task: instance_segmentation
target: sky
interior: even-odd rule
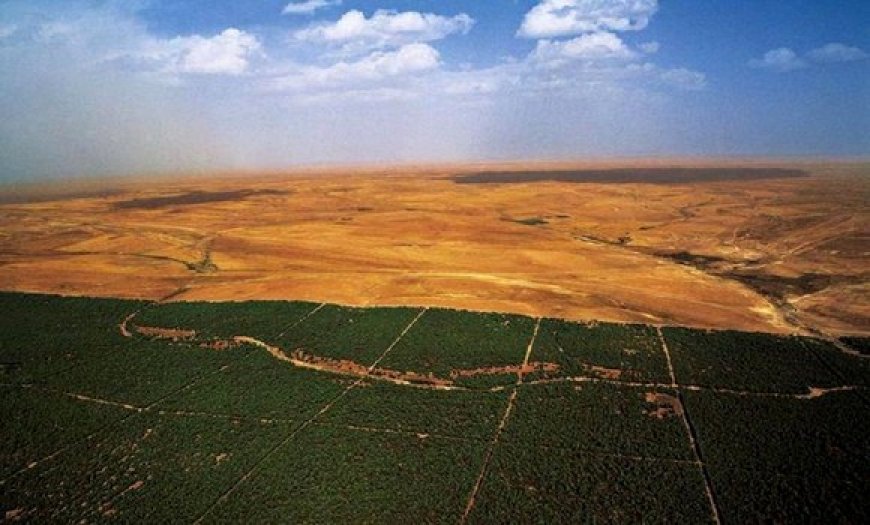
[[[300,165],[695,156],[792,156],[867,157],[870,153],[870,1],[839,0],[291,0],[0,0],[0,180],[17,181],[49,178],[217,170],[282,169]]]

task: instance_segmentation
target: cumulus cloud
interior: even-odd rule
[[[819,64],[852,62],[867,59],[869,55],[860,48],[845,45],[841,43],[830,43],[811,50],[802,57],[789,48],[780,48],[768,51],[759,59],[752,59],[747,63],[751,67],[783,73],[805,68],[812,63]]]
[[[539,40],[533,54],[534,58],[539,61],[553,64],[568,60],[600,60],[617,59],[621,60],[634,58],[637,54],[627,47],[623,41],[613,33],[605,32],[599,32],[582,35],[573,39],[562,41]]]
[[[868,58],[868,54],[859,48],[849,46],[839,43],[830,43],[810,51],[805,55],[812,61],[820,63],[825,63],[848,62],[862,60]]]
[[[368,19],[362,11],[352,10],[347,12],[335,22],[315,24],[295,32],[294,36],[297,41],[337,46],[348,53],[361,52],[390,47],[398,47],[412,43],[437,41],[455,33],[467,33],[473,26],[475,21],[465,13],[450,17],[413,11],[401,12],[385,10],[378,10]]]
[[[197,35],[172,39],[165,43],[170,55],[167,70],[185,73],[208,74],[223,74],[238,75],[243,73],[247,70],[250,56],[260,50],[262,45],[255,36],[235,28],[230,28],[212,37],[204,37]]]
[[[518,31],[518,36],[537,39],[574,35],[587,32],[640,30],[645,28],[658,8],[658,0],[542,0],[526,14]]]
[[[110,52],[103,58],[104,62],[117,63],[133,70],[143,72],[164,80],[174,80],[183,75],[225,75],[236,76],[241,75],[249,70],[251,59],[261,52],[263,46],[256,36],[235,28],[229,28],[213,36],[192,35],[169,38],[158,38],[148,35]]]
[[[750,60],[748,64],[750,67],[784,73],[804,68],[807,66],[806,62],[802,59],[790,48],[783,47],[768,51],[760,58]]]
[[[388,52],[376,51],[357,61],[341,61],[326,67],[306,66],[291,74],[271,80],[267,84],[272,90],[314,90],[326,87],[334,88],[344,86],[357,91],[360,83],[374,83],[386,79],[436,69],[440,63],[440,55],[437,50],[425,43],[412,43]]]
[[[638,29],[647,22],[630,16],[628,21],[590,14],[593,30],[542,39],[532,51],[486,67],[444,63],[436,41],[468,32],[475,22],[468,16],[380,10],[368,16],[353,10],[329,22],[312,23],[300,31],[295,45],[264,37],[277,28],[232,27],[209,33],[178,35],[156,34],[130,2],[59,3],[45,0],[43,7],[33,8],[35,0],[0,1],[0,20],[19,26],[0,46],[0,106],[11,109],[0,121],[0,157],[4,158],[4,172],[19,177],[31,174],[109,173],[223,167],[279,167],[294,163],[478,158],[497,155],[530,155],[617,151],[644,130],[642,113],[655,105],[665,107],[672,89],[698,89],[705,84],[704,74],[683,69],[664,69],[647,62],[650,46],[631,46],[620,38],[622,29]],[[573,10],[589,7],[592,2],[568,2]],[[650,132],[654,140],[664,135]]]
[[[340,5],[343,2],[340,0],[293,0],[285,6],[282,12],[283,14],[298,15],[312,15],[318,10],[329,7]]]

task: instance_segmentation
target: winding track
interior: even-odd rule
[[[802,400],[816,399],[832,392],[869,390],[857,385],[840,385],[828,388],[808,386],[806,393],[799,394],[795,393],[755,391],[677,383],[668,355],[668,363],[671,382],[631,381],[590,375],[549,378],[522,382],[522,375],[527,372],[534,339],[530,342],[521,365],[493,369],[492,373],[516,373],[518,377],[516,384],[495,386],[483,389],[454,385],[450,379],[432,380],[422,373],[406,372],[383,368],[377,366],[407,332],[411,329],[428,309],[424,308],[372,365],[367,366],[350,361],[338,360],[300,354],[302,358],[289,355],[284,349],[251,336],[237,335],[229,339],[216,341],[231,344],[248,344],[265,350],[276,359],[296,367],[349,377],[388,383],[398,386],[422,389],[449,391],[499,392],[525,385],[536,385],[560,383],[599,383],[638,388],[671,388],[692,391],[702,391],[751,397],[769,397]],[[141,331],[151,333],[164,331],[168,333],[187,332],[195,333],[195,331],[136,325],[131,323],[142,310],[138,310],[125,317],[119,325],[120,334],[129,339]],[[460,370],[453,370],[458,375],[485,375],[487,371],[478,369]],[[321,304],[293,325],[298,324],[325,305]],[[192,345],[199,342],[194,338],[186,338],[181,341]],[[665,352],[667,347],[659,328],[656,328]],[[553,363],[538,363],[538,366],[557,366]],[[535,336],[541,320],[537,320],[534,331]]]

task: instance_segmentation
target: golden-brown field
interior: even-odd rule
[[[478,165],[306,171],[289,174],[241,174],[199,178],[99,181],[72,185],[0,189],[0,289],[173,300],[303,299],[361,305],[432,305],[560,317],[836,335],[870,333],[870,207],[870,165],[857,163],[791,164],[637,161],[605,164]],[[460,180],[462,173],[559,170],[556,174],[531,177],[500,174],[504,182]],[[732,167],[801,169],[806,175],[784,177],[768,172],[761,179],[732,174]],[[720,169],[716,171],[672,171],[675,166]],[[565,174],[577,169],[596,169],[595,173]]]

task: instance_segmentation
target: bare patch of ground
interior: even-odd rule
[[[619,369],[608,368],[600,366],[594,365],[583,365],[586,370],[593,375],[599,377],[606,379],[618,379],[622,376],[623,370]]]
[[[160,339],[170,339],[174,341],[185,340],[194,338],[196,335],[196,331],[192,330],[179,329],[175,328],[165,328],[145,326],[139,326],[135,326],[135,331],[140,334],[149,337]]]
[[[683,416],[683,405],[677,397],[667,394],[655,392],[647,392],[644,397],[646,402],[654,405],[656,407],[646,412],[648,415],[657,419],[666,419],[675,416]]]
[[[870,336],[866,232],[870,230],[868,164],[819,163],[635,161],[626,162],[424,167],[198,179],[129,184],[104,183],[118,195],[0,205],[0,289],[125,298],[197,300],[294,299],[353,305],[437,306],[571,319],[660,324],[773,332]],[[598,173],[599,180],[581,184],[549,179],[530,190],[528,184],[456,184],[452,177],[484,173],[530,172],[557,179],[565,173]],[[631,178],[652,173],[654,182],[676,177],[692,184],[640,183]]]
[[[536,372],[554,372],[558,371],[559,365],[555,363],[543,362],[531,362],[521,365],[513,365],[477,368],[473,369],[453,369],[450,374],[451,378],[473,377],[477,376],[494,375],[520,374],[524,375]]]

